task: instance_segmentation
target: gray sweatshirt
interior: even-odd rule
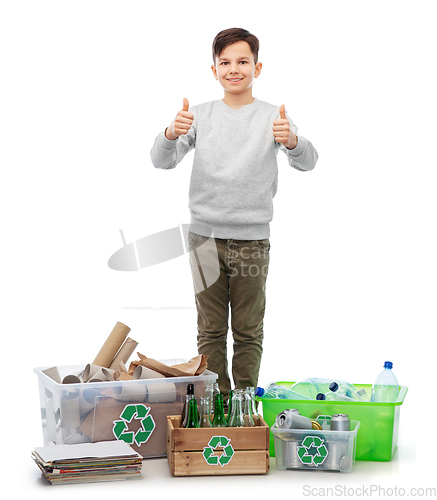
[[[195,149],[189,192],[189,207],[191,214],[191,222],[197,228],[205,225],[212,229],[214,237],[226,239],[254,240],[268,238],[270,234],[269,224],[273,215],[273,199],[277,190],[278,177],[277,154],[280,148],[287,156],[289,165],[301,171],[313,170],[318,157],[315,147],[305,138],[299,135],[297,147],[290,150],[275,141],[272,129],[273,121],[279,118],[279,107],[256,99],[251,104],[235,109],[225,104],[223,100],[212,101],[191,107],[190,111],[194,116],[194,121],[187,135],[183,135],[173,141],[168,140],[163,132],[158,135],[151,151],[152,162],[156,168],[173,169],[191,149]],[[297,135],[297,128],[287,115],[293,132]]]

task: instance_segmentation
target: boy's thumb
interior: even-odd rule
[[[188,111],[189,109],[189,103],[187,99],[185,97],[183,100],[183,106],[182,110],[184,111]]]
[[[285,109],[285,105],[283,103],[280,107],[280,118],[282,119],[286,119]]]

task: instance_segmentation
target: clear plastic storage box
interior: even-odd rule
[[[204,395],[206,386],[217,380],[218,375],[208,370],[197,376],[80,383],[63,384],[57,382],[43,372],[46,367],[33,369],[38,376],[41,416],[44,445],[57,444],[71,444],[83,442],[94,442],[119,439],[127,442],[145,458],[154,457],[165,457],[167,453],[167,415],[181,415],[188,382],[194,384],[196,398]],[[62,381],[65,376],[73,374],[79,375],[84,369],[84,365],[57,367]],[[166,365],[182,364],[185,360],[163,360]]]
[[[351,472],[355,459],[357,434],[361,423],[357,421],[350,421],[350,431],[313,430],[295,429],[279,429],[275,424],[270,428],[274,438],[274,442],[276,461],[276,468],[280,470],[289,470],[297,469]]]

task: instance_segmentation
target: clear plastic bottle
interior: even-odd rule
[[[355,391],[355,387],[351,384],[345,381],[337,379],[318,378],[312,377],[313,378],[308,378],[300,382],[296,382],[291,388],[292,390],[305,396],[309,399],[315,399],[318,393],[325,393],[329,391],[329,385],[334,381],[338,383],[338,385],[344,385],[348,386]]]
[[[375,383],[372,388],[371,402],[394,402],[399,394],[399,386],[396,377],[392,371],[393,363],[389,361],[385,361],[384,365],[384,369],[379,375]]]
[[[361,402],[365,400],[364,399],[348,385],[340,385],[336,382],[332,382],[329,386],[330,391],[331,391],[337,394],[337,395],[341,395],[346,397],[352,400]]]
[[[284,387],[273,383],[268,385],[265,389],[258,386],[255,391],[255,395],[258,397],[268,399],[275,399],[306,400],[311,398],[304,395],[298,393],[289,388]]]

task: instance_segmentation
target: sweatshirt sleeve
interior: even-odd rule
[[[285,114],[290,123],[291,129],[296,135],[298,139],[298,145],[293,149],[288,149],[282,143],[277,143],[280,150],[282,150],[286,155],[290,166],[301,171],[308,171],[314,169],[318,159],[318,153],[310,141],[304,137],[299,135],[297,126],[291,120],[287,113]]]
[[[196,116],[193,111],[194,117],[193,123],[187,134],[179,137],[175,140],[170,140],[165,137],[165,131],[161,132],[156,138],[150,153],[153,164],[155,168],[166,169],[172,169],[176,167],[179,162],[181,162],[185,155],[195,147],[196,137]]]

